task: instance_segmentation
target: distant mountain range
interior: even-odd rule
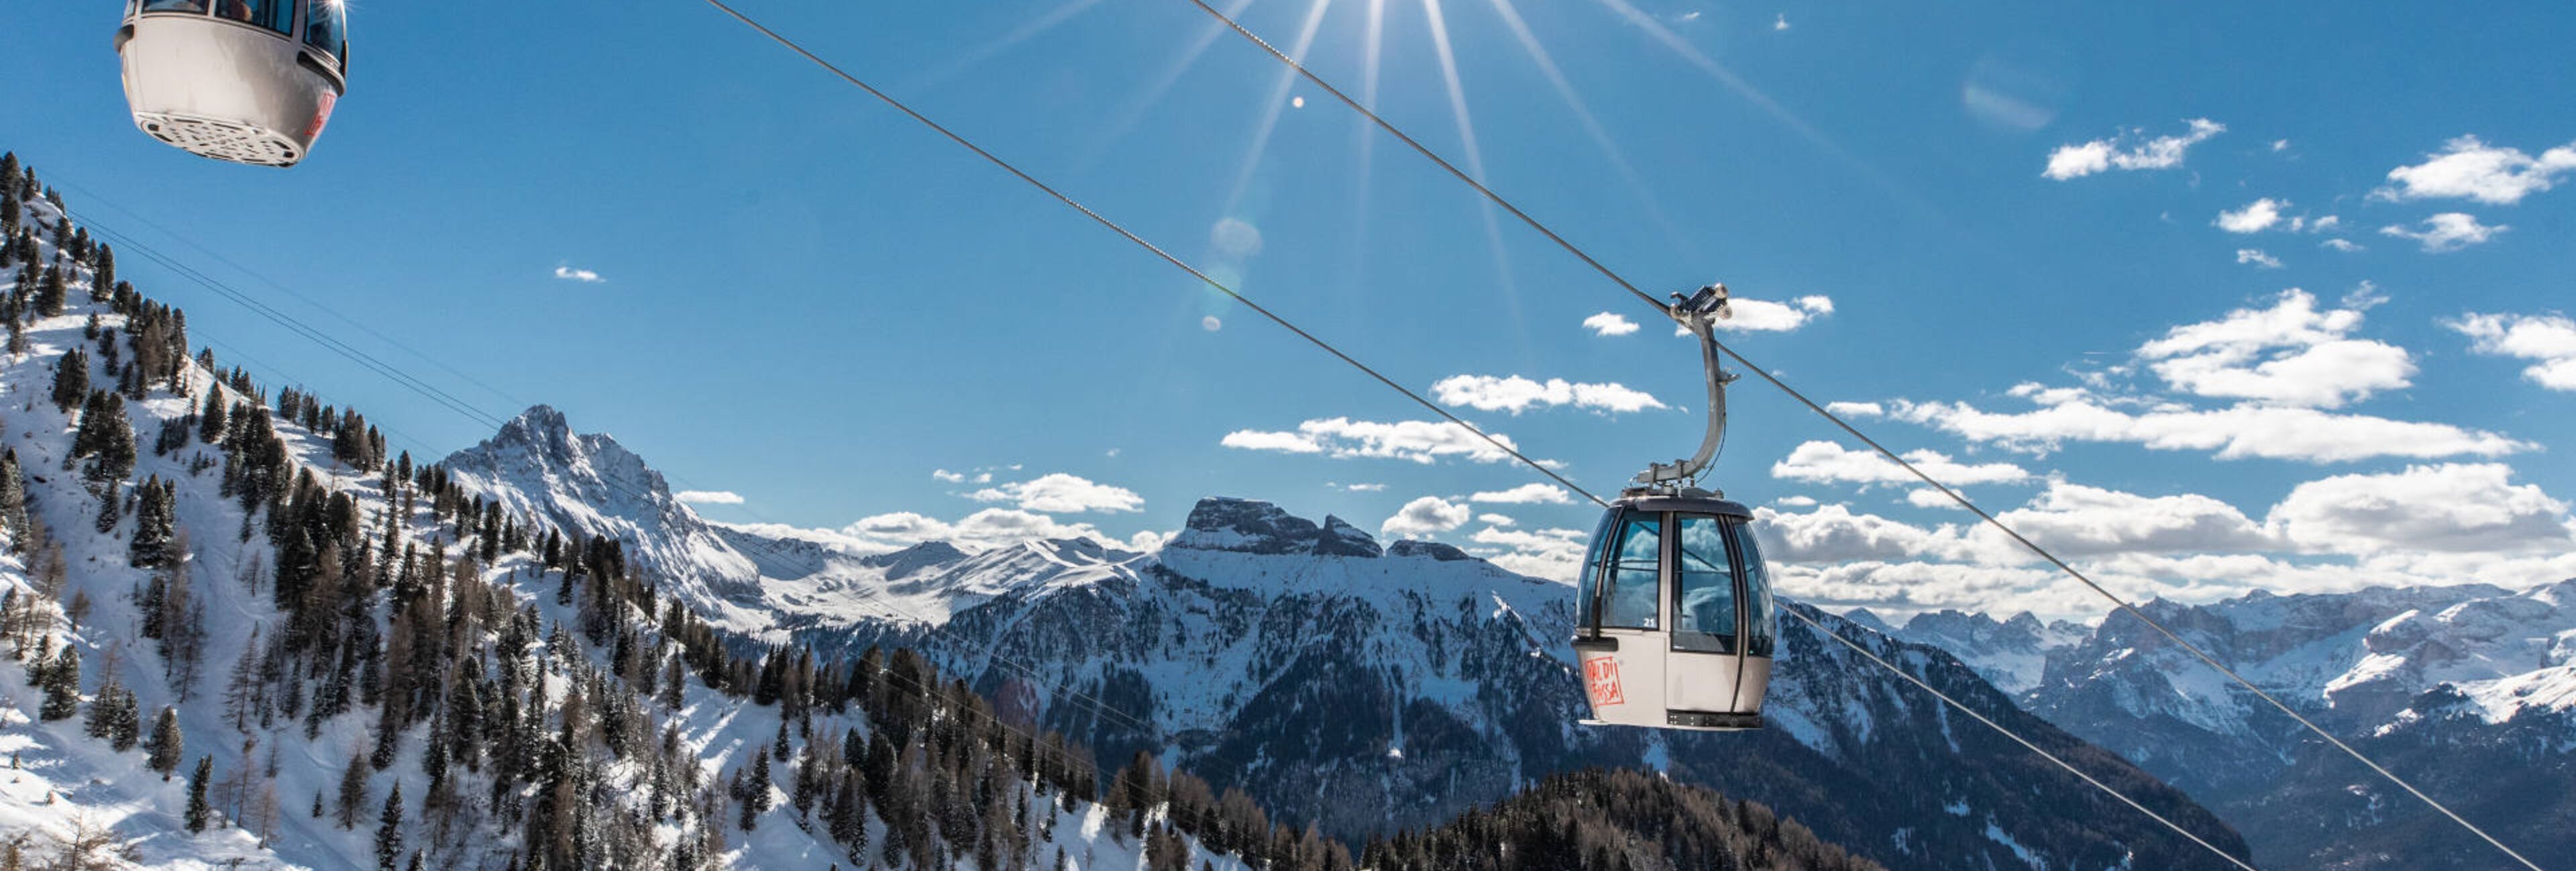
[[[1583,703],[1571,663],[1571,588],[1511,573],[1442,543],[1378,540],[1337,517],[1314,522],[1257,499],[1208,498],[1193,506],[1177,536],[1154,554],[1080,540],[1031,541],[974,552],[941,542],[885,553],[831,535],[710,524],[670,497],[658,475],[607,436],[574,434],[561,414],[539,406],[444,464],[467,490],[587,533],[617,538],[674,595],[743,629],[845,653],[894,643],[921,649],[1020,716],[1085,740],[1109,760],[1143,748],[1252,795],[1273,811],[1351,839],[1438,823],[1556,773],[1591,766],[1642,767],[1768,804],[1859,854],[1898,868],[2222,868],[2222,862],[1794,621],[1785,621],[1765,731],[1697,734],[1574,725]],[[2031,715],[1953,656],[1828,614],[1818,619],[2229,849],[2244,849],[2224,823],[2151,776]]]
[[[2546,867],[2576,856],[2576,685],[2576,580],[2518,590],[2476,585],[2288,596],[2259,593],[2199,607],[2152,601],[2141,609],[2324,727]],[[2209,805],[2245,833],[2259,860],[2286,868],[2497,868],[2510,860],[2128,616],[2114,613],[2095,628],[1944,612],[1917,615],[1894,634],[1944,648],[2018,694],[2024,708],[2123,756]]]

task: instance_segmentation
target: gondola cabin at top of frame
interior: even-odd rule
[[[1748,508],[1694,484],[1715,457],[1726,425],[1725,387],[1735,376],[1721,370],[1712,323],[1729,315],[1725,287],[1712,284],[1688,299],[1677,299],[1665,312],[1700,338],[1709,392],[1710,425],[1695,457],[1651,465],[1606,511],[1593,536],[1578,584],[1576,648],[1590,714],[1582,723],[1699,730],[1760,729],[1776,636],[1776,607]]]
[[[123,86],[136,127],[160,141],[206,157],[248,164],[287,167],[305,158],[346,88],[347,41],[344,0],[129,0],[114,40],[121,60]]]

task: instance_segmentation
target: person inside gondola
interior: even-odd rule
[[[250,4],[244,0],[218,0],[216,7],[216,16],[226,19],[246,23],[250,23],[252,19]]]

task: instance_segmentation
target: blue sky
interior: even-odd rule
[[[1354,93],[1365,90],[1375,9],[1377,107],[1426,142],[1483,177],[1630,277],[1660,292],[1722,279],[1747,303],[1732,342],[1818,399],[1877,405],[1861,422],[1899,450],[1938,452],[1972,497],[2078,554],[2125,592],[2192,597],[2475,579],[2514,584],[2573,575],[2570,344],[2576,168],[2576,87],[2563,72],[2576,15],[2555,4],[2510,4],[2472,14],[2414,7],[1760,5],[1602,0],[1553,3],[1259,0],[1243,20],[1286,48],[1314,21],[1307,59]],[[1539,479],[1468,454],[1407,455],[1419,410],[698,3],[550,4],[473,17],[432,5],[357,3],[351,92],[309,162],[285,172],[209,163],[135,133],[116,86],[113,4],[35,4],[0,35],[2,141],[64,187],[76,211],[243,288],[500,416],[543,401],[637,449],[687,489],[738,494],[709,517],[837,529],[874,541],[1092,529],[1117,540],[1174,528],[1197,496],[1222,492],[1474,547],[1536,572],[1560,568],[1585,507],[1485,499]],[[1696,352],[1635,302],[1469,192],[1177,0],[954,4],[748,4],[745,9],[1385,370],[1601,490],[1695,444],[1700,409]],[[1840,604],[2091,612],[2094,606],[1836,447],[1826,424],[1747,380],[1715,483],[1770,513],[1793,591]],[[127,252],[124,273],[182,307],[219,356],[365,410],[419,457],[469,445],[487,430]],[[1640,325],[1622,336],[1586,328],[1603,311]]]

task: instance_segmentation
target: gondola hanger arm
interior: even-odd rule
[[[1639,486],[1653,490],[1673,490],[1693,484],[1712,462],[1723,441],[1727,421],[1726,386],[1740,376],[1724,371],[1714,334],[1715,321],[1732,318],[1728,289],[1721,283],[1711,283],[1688,297],[1674,292],[1672,305],[1657,304],[1661,310],[1700,341],[1708,392],[1708,423],[1701,445],[1692,457],[1667,463],[1652,463],[1632,480]]]

